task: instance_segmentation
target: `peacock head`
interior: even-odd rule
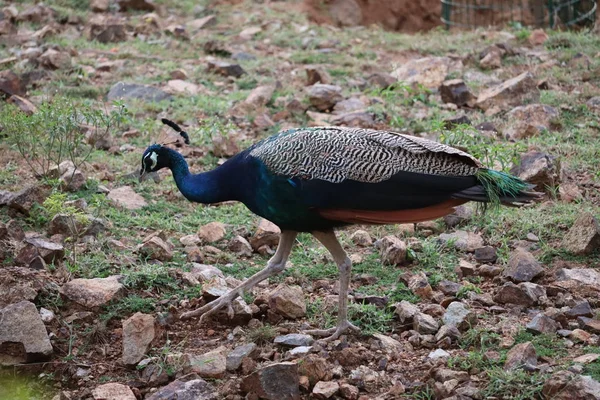
[[[139,181],[142,182],[148,173],[157,171],[161,169],[169,166],[169,158],[167,153],[166,148],[159,144],[153,144],[146,149],[142,157],[142,165],[139,178]]]

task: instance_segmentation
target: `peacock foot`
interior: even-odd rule
[[[232,301],[240,294],[237,291],[233,290],[222,296],[195,310],[187,312],[181,315],[180,320],[186,320],[197,316],[201,316],[199,322],[201,323],[208,317],[214,314],[226,306],[228,308],[227,313],[231,320],[234,316],[234,310],[232,305]]]
[[[304,331],[305,334],[314,335],[314,336],[325,337],[322,340],[326,342],[338,339],[339,337],[347,331],[350,330],[354,332],[360,332],[359,328],[346,319],[336,325],[338,326],[327,329],[322,329],[308,330]]]

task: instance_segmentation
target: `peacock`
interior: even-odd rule
[[[201,320],[226,306],[232,312],[231,301],[269,277],[283,271],[298,233],[309,231],[331,254],[340,274],[339,306],[337,326],[330,329],[311,330],[306,332],[332,341],[347,331],[359,331],[347,318],[347,301],[351,270],[350,260],[336,237],[335,230],[353,224],[386,224],[413,223],[435,219],[452,213],[455,207],[470,201],[502,205],[517,206],[535,201],[539,196],[528,183],[508,174],[485,168],[479,161],[464,151],[426,139],[389,131],[342,127],[309,127],[282,131],[261,141],[242,151],[211,171],[197,174],[191,173],[184,158],[179,152],[160,144],[152,144],[143,152],[140,181],[145,174],[167,168],[171,170],[178,189],[189,201],[208,204],[229,201],[240,201],[254,213],[276,224],[281,230],[279,245],[266,267],[223,296],[195,310],[182,314],[182,320],[201,315]],[[170,120],[162,121],[179,132],[188,143],[188,135]]]

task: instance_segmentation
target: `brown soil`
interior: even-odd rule
[[[422,1],[400,0],[356,0],[361,9],[362,15],[361,25],[369,25],[376,24],[390,30],[405,32],[413,32],[426,31],[440,25],[441,8],[441,4],[439,0],[426,0]],[[333,1],[326,1],[325,3],[321,0],[305,0],[305,8],[310,20],[317,23],[340,24],[338,18],[330,13],[330,6]],[[337,4],[342,2],[337,0]]]

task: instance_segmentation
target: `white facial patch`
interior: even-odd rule
[[[152,152],[147,155],[146,156],[147,159],[149,157],[152,161],[152,165],[151,163],[150,169],[154,169],[154,168],[157,164],[158,159],[158,155],[156,152]]]

